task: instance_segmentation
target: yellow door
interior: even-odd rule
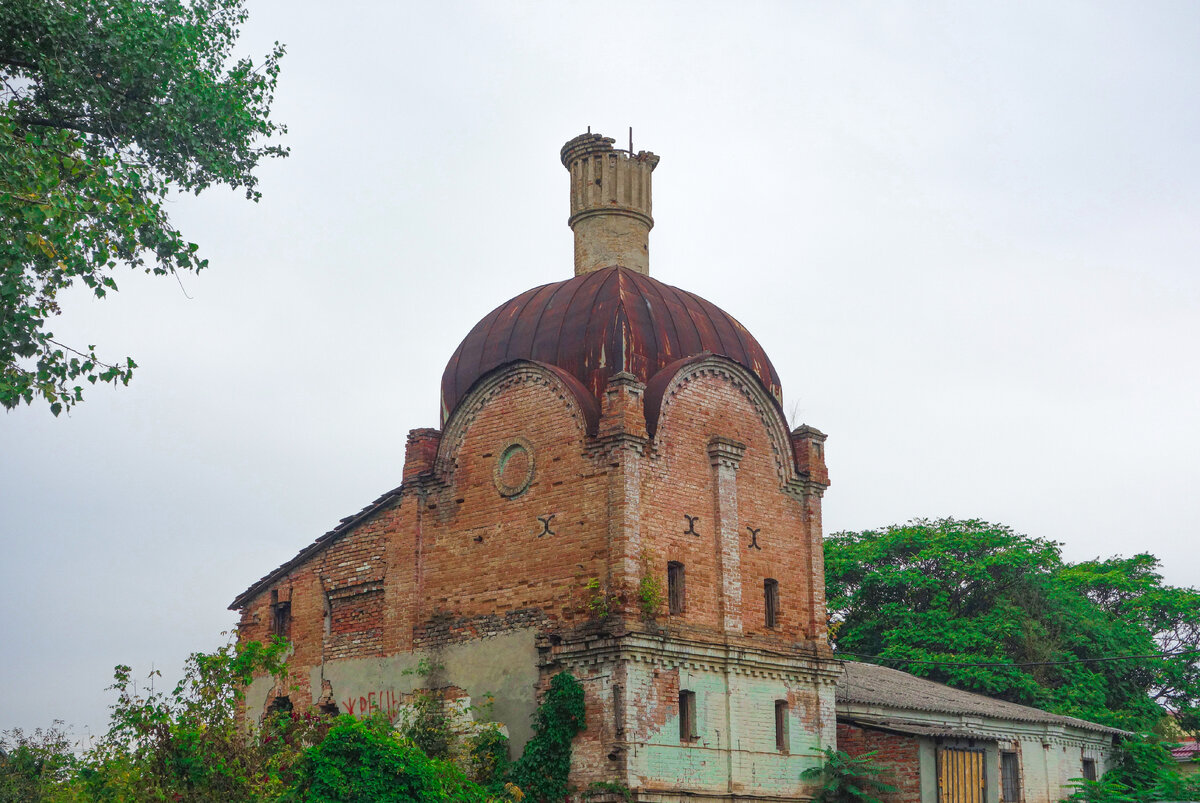
[[[984,751],[980,750],[943,748],[938,751],[938,771],[939,803],[985,803]]]

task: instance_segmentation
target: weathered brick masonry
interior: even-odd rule
[[[860,727],[840,721],[837,726],[837,739],[838,749],[854,757],[874,752],[873,762],[886,771],[879,779],[895,787],[897,791],[881,794],[881,798],[886,803],[921,803],[920,747],[918,738],[912,735],[895,733]]]
[[[822,433],[807,426],[789,432],[781,412],[779,380],[761,347],[737,321],[706,301],[646,276],[644,238],[634,240],[635,265],[576,263],[576,277],[523,293],[484,318],[456,351],[442,378],[443,430],[417,429],[409,433],[401,484],[244,592],[231,606],[241,610],[240,639],[262,639],[282,630],[294,641],[291,687],[260,681],[247,700],[251,715],[285,694],[293,705],[390,710],[419,686],[447,687],[473,699],[494,693],[496,719],[506,724],[519,751],[538,692],[557,671],[571,670],[585,687],[588,725],[575,744],[572,781],[581,790],[596,780],[628,786],[640,801],[806,800],[810,790],[799,773],[814,762],[813,748],[834,744],[833,683],[838,673],[826,641],[820,508],[827,481]],[[621,258],[621,225],[608,226],[603,215],[616,215],[650,228],[649,177],[659,157],[614,151],[611,140],[588,134],[565,145],[562,160],[571,172],[577,259]]]

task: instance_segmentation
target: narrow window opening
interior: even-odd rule
[[[697,739],[696,715],[696,697],[695,692],[688,690],[679,690],[679,719],[680,741],[689,742]]]
[[[670,615],[678,615],[683,613],[685,608],[685,581],[684,564],[673,561],[668,563],[668,602]]]
[[[1096,762],[1094,759],[1084,758],[1082,762],[1083,777],[1089,781],[1097,781],[1097,773]]]
[[[1001,753],[1001,775],[1003,799],[1006,803],[1018,803],[1020,796],[1019,762],[1017,753],[1006,751]]]
[[[777,580],[773,579],[766,579],[764,582],[764,596],[765,626],[768,628],[774,628],[778,626],[779,609],[779,585]]]
[[[786,700],[776,700],[774,705],[775,713],[775,731],[776,749],[780,752],[788,752],[788,746],[789,742],[788,733],[788,704]]]
[[[614,731],[616,738],[620,739],[624,737],[625,732],[624,721],[624,702],[622,685],[612,685],[614,721]]]
[[[270,634],[288,637],[290,633],[291,614],[290,601],[279,601],[278,591],[274,589],[271,593],[271,623]]]

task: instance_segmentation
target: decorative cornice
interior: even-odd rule
[[[638,633],[626,633],[619,635],[597,636],[564,642],[551,648],[543,658],[543,664],[557,664],[568,668],[599,665],[620,662],[641,663],[664,668],[686,668],[692,670],[799,681],[832,686],[840,675],[841,661],[812,652],[795,651],[786,653],[758,648],[696,641]]]
[[[721,466],[732,468],[736,470],[746,450],[746,445],[737,441],[720,436],[715,436],[710,441],[707,448],[707,452],[714,467]]]

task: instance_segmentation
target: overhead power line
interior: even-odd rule
[[[857,658],[874,661],[882,661],[912,664],[967,667],[1004,667],[1013,668],[1094,663],[1118,661],[1153,659],[1165,659],[1200,655],[1200,649],[1139,655],[1114,656],[1053,661],[1027,662],[968,662],[940,661],[890,657],[874,655],[866,655],[836,650],[835,655]]]

